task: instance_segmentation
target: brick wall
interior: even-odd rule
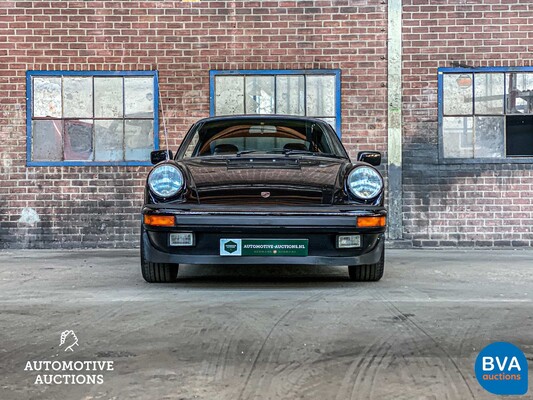
[[[209,69],[342,69],[342,123],[343,141],[353,157],[360,148],[386,151],[386,5],[380,0],[284,1],[202,1],[196,3],[168,1],[2,1],[0,11],[0,140],[2,147],[0,166],[0,247],[130,247],[138,243],[139,213],[142,189],[148,167],[26,167],[25,106],[25,71],[31,70],[159,70],[161,93],[167,116],[171,147],[175,148],[192,122],[209,114]]]
[[[129,247],[137,244],[141,193],[148,167],[26,167],[25,108],[25,70],[159,70],[161,94],[168,120],[171,147],[176,148],[188,127],[197,119],[209,115],[209,69],[342,69],[342,123],[343,141],[353,157],[360,148],[386,151],[386,2],[379,0],[285,1],[202,1],[195,3],[175,1],[3,1],[0,7],[0,135],[2,150],[0,154],[0,247]],[[529,164],[441,164],[438,159],[437,109],[437,69],[457,61],[474,66],[531,66],[533,41],[533,10],[528,0],[433,0],[406,0],[403,15],[404,213],[405,239],[416,246],[530,246],[533,241],[533,167]]]
[[[478,1],[460,0],[434,1],[408,0],[403,2],[403,95],[405,167],[404,176],[404,212],[405,238],[417,246],[531,246],[533,242],[533,169],[531,164],[467,164],[445,165],[438,162],[437,108],[437,67],[450,67],[453,60],[476,67],[483,66],[531,66],[533,58],[533,9],[529,0],[484,0]]]

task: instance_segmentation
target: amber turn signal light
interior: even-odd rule
[[[175,221],[174,216],[160,215],[144,215],[144,222],[146,225],[157,226],[173,226],[175,225]]]
[[[382,227],[386,226],[386,216],[363,216],[357,218],[357,227],[362,228],[369,228]]]

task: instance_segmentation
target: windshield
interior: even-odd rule
[[[346,154],[334,132],[329,130],[315,121],[305,120],[277,119],[234,119],[210,121],[200,125],[192,132],[184,143],[185,150],[180,153],[185,157],[227,156],[254,153],[274,154],[278,153],[288,155],[297,154],[323,155],[346,158]]]

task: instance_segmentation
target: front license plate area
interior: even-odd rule
[[[308,256],[308,239],[220,239],[220,255],[225,256]]]

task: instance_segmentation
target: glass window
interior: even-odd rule
[[[506,139],[506,148],[507,156],[526,157],[533,157],[533,115],[513,115],[506,118],[506,130],[507,134]]]
[[[473,158],[473,118],[469,117],[445,117],[443,120],[443,136],[444,152],[448,157],[459,158]]]
[[[476,158],[500,158],[504,156],[504,131],[505,123],[503,117],[483,116],[475,116],[475,133],[474,156]]]
[[[123,78],[121,77],[94,77],[94,108],[95,118],[123,118],[124,106]]]
[[[63,152],[63,122],[59,120],[33,120],[32,125],[33,138],[32,143],[33,159],[39,161],[58,161],[62,160]]]
[[[473,105],[472,96],[473,92],[472,88],[473,78],[472,74],[448,74],[444,76],[443,88],[444,92],[444,115],[470,115],[473,111]]]
[[[225,115],[244,114],[244,76],[217,76],[215,80],[216,89],[215,94],[215,115]]]
[[[515,114],[519,113],[524,114],[531,114],[533,111],[533,73],[507,73],[507,114]]]
[[[121,120],[115,119],[110,119],[106,120],[95,120],[94,132],[95,138],[94,142],[95,146],[95,161],[120,161],[124,159],[124,125]]]
[[[153,124],[151,120],[131,119],[125,120],[125,160],[144,160],[149,159],[150,153],[153,149]]]
[[[137,77],[124,77],[124,94],[125,116],[129,118],[152,118],[154,109],[154,85],[153,78]]]
[[[92,78],[88,77],[64,77],[62,82],[63,96],[63,118],[93,118],[93,101]]]
[[[33,118],[62,118],[62,98],[61,77],[35,77],[33,80]]]
[[[321,76],[311,75],[306,78],[307,115],[311,116],[324,117],[326,118],[335,115],[335,76]]]
[[[276,109],[278,114],[295,115],[305,115],[305,99],[304,76],[300,75],[280,75],[276,77],[277,88],[276,95]]]
[[[64,149],[63,160],[93,160],[93,125],[92,120],[64,120]]]
[[[113,164],[149,164],[150,152],[156,147],[158,137],[154,133],[154,128],[158,126],[156,107],[157,91],[157,72],[128,72],[123,74],[112,72],[52,72],[48,75],[42,72],[29,71],[29,103],[28,111],[31,115],[31,124],[28,130],[28,139],[31,143],[28,158],[28,165],[62,165],[66,163],[78,163],[82,165],[94,163]]]
[[[246,114],[274,114],[274,76],[246,76],[245,80],[246,84]]]
[[[439,72],[439,86],[442,91],[442,102],[439,106],[439,115],[441,119],[442,151],[444,158],[495,159],[509,157],[533,157],[533,84],[533,73],[527,68],[523,72],[501,68],[486,67],[468,71],[461,69]]]
[[[284,153],[288,155],[293,154],[308,153],[327,156],[345,158],[346,154],[341,146],[339,140],[331,129],[325,128],[324,124],[311,121],[283,118],[259,119],[244,117],[236,117],[232,119],[218,120],[203,124],[186,138],[186,143],[183,152],[186,157],[227,156],[234,156],[241,152],[247,154]]]
[[[327,121],[340,135],[340,94],[338,90],[340,77],[340,70],[305,70],[299,71],[288,70],[284,71],[212,71],[211,88],[212,92],[211,115],[268,114],[311,116]]]
[[[504,108],[504,74],[500,73],[480,73],[475,75],[475,114],[486,114],[499,115],[503,114]]]

